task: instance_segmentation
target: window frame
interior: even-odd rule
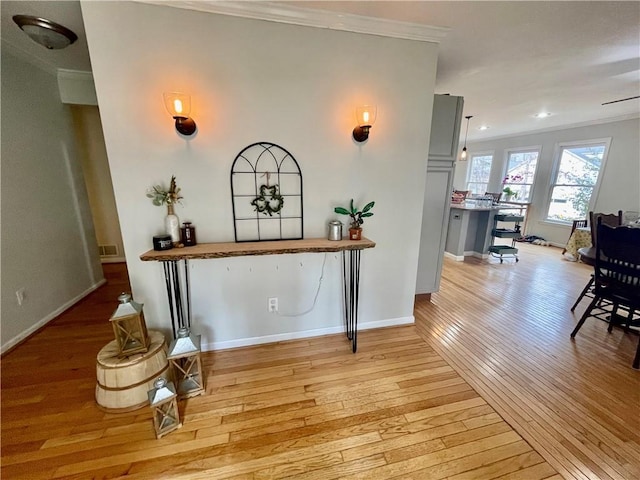
[[[506,185],[530,185],[529,197],[525,202],[518,198],[516,201],[520,201],[523,203],[532,203],[534,196],[537,177],[541,159],[542,149],[542,145],[533,145],[535,146],[509,148],[505,149],[504,166],[501,179],[500,180],[500,191],[502,192]],[[524,153],[528,153],[530,152],[537,152],[537,159],[535,171],[533,177],[532,183],[522,183],[518,184],[510,183],[504,184],[503,181],[508,174],[509,162],[511,154]]]
[[[489,175],[486,183],[485,192],[483,192],[479,195],[483,195],[489,187],[491,180],[491,174],[494,168],[495,154],[495,150],[489,150],[491,151],[471,152],[469,154],[468,166],[467,169],[465,183],[465,188],[470,191],[473,190],[469,188],[469,187],[473,158],[476,157],[482,157],[491,156],[491,163],[489,171]],[[479,182],[472,182],[475,184],[479,184]]]
[[[553,161],[549,183],[547,194],[545,202],[543,223],[571,226],[572,220],[563,221],[548,218],[554,188],[557,184],[556,182],[559,172],[562,153],[566,148],[600,145],[604,145],[605,147],[601,164],[596,181],[593,187],[588,206],[587,211],[593,211],[596,201],[598,197],[603,175],[605,170],[610,149],[612,137],[562,142],[556,142],[554,149]]]

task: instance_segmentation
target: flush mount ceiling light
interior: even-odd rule
[[[478,127],[478,130],[483,131],[488,130],[490,127],[486,125],[481,125],[483,126]]]
[[[539,119],[546,118],[552,115],[548,112],[541,112],[536,114],[535,113],[534,117]]]
[[[32,40],[48,49],[61,49],[66,47],[75,42],[78,37],[74,32],[61,25],[46,19],[28,15],[14,15],[13,20]]]

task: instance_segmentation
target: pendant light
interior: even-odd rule
[[[468,132],[469,124],[470,119],[474,116],[465,116],[467,122],[465,136],[464,144],[460,158],[461,161],[466,161],[467,159],[467,149],[466,144]]]

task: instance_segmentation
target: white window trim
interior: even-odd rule
[[[564,222],[557,220],[552,220],[547,217],[548,213],[553,189],[559,170],[561,153],[564,148],[570,147],[594,145],[601,144],[605,144],[605,150],[596,183],[593,188],[591,197],[589,202],[588,211],[593,211],[599,195],[599,190],[605,170],[610,149],[612,137],[606,137],[604,138],[565,142],[557,142],[554,147],[553,164],[546,197],[544,205],[544,217],[541,222],[552,225],[571,225],[572,222]]]
[[[502,180],[506,177],[509,163],[509,157],[511,153],[519,153],[537,151],[538,155],[537,163],[533,181],[531,185],[530,198],[528,203],[532,203],[535,196],[535,189],[539,174],[539,169],[541,161],[542,151],[542,145],[536,145],[528,147],[520,147],[505,149],[504,156],[504,160],[503,164],[504,166],[502,175],[500,179],[501,192],[502,190]]]
[[[491,156],[492,158],[491,164],[491,168],[488,181],[487,182],[487,188],[489,188],[491,177],[491,172],[493,171],[495,164],[495,150],[488,150],[490,151],[468,152],[468,156],[466,176],[465,181],[465,189],[468,189],[470,179],[469,179],[471,172],[471,167],[472,157],[477,156]]]

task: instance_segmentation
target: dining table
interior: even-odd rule
[[[591,231],[589,227],[579,227],[574,230],[569,239],[565,247],[564,257],[568,260],[573,261],[578,261],[579,257],[578,250],[581,248],[588,248],[592,246]]]

